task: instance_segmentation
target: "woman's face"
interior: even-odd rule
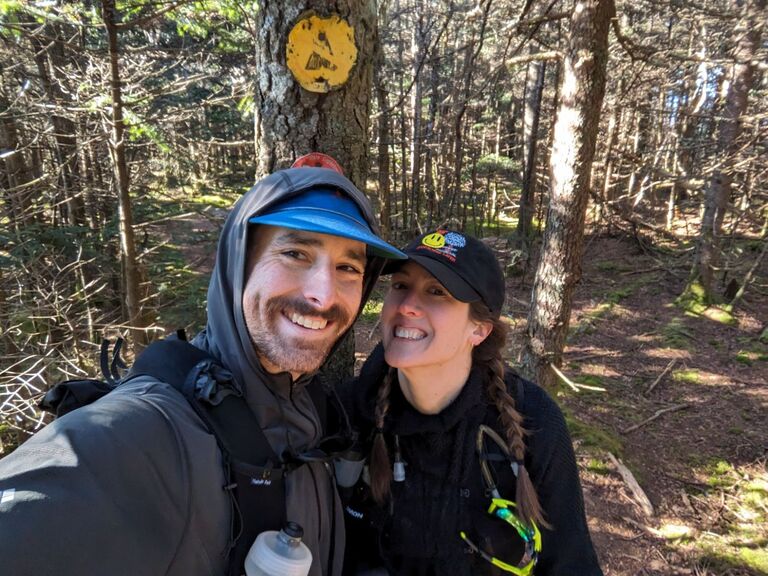
[[[401,369],[432,366],[441,367],[454,363],[458,366],[467,366],[471,361],[472,348],[483,340],[490,331],[490,326],[470,320],[470,304],[456,300],[427,270],[413,262],[408,262],[392,275],[390,288],[385,298],[381,316],[385,357],[390,366]]]

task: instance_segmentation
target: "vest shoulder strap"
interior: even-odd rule
[[[166,339],[152,343],[138,358],[129,372],[129,376],[149,375],[169,384],[184,395],[215,437],[225,455],[229,458],[260,466],[271,461],[274,466],[278,465],[278,459],[268,442],[255,415],[247,405],[242,395],[232,383],[232,376],[204,351],[181,339]]]

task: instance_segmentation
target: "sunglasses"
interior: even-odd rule
[[[504,571],[521,576],[528,576],[537,562],[541,547],[541,535],[535,523],[527,524],[520,520],[512,510],[517,507],[514,502],[500,498],[492,498],[491,504],[487,510],[490,515],[501,520],[514,528],[525,544],[525,553],[519,562],[515,566],[499,559],[484,551],[467,536],[465,532],[461,531],[460,536],[473,552],[477,554],[485,560]]]

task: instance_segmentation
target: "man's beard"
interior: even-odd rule
[[[258,355],[282,371],[304,374],[318,370],[343,332],[351,323],[350,315],[336,304],[327,310],[319,311],[303,300],[298,300],[286,297],[278,296],[267,301],[262,312],[260,299],[254,303],[255,315],[244,317],[253,344]],[[305,316],[311,316],[323,318],[336,327],[336,331],[325,340],[307,342],[295,337],[286,337],[277,329],[277,322],[284,309]]]

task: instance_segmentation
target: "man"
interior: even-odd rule
[[[327,460],[311,457],[324,434],[317,406],[307,389],[314,375],[360,311],[386,258],[402,258],[403,254],[377,237],[370,204],[351,182],[334,170],[308,167],[279,171],[258,182],[234,207],[223,228],[208,294],[207,328],[192,342],[227,370],[280,462],[291,462],[284,479],[285,518],[304,526],[304,541],[313,553],[311,575],[340,574],[344,550],[343,515]],[[243,566],[229,567],[243,505],[233,500],[224,454],[190,403],[176,389],[154,377],[139,374],[99,400],[59,418],[0,462],[0,573],[16,576],[79,575],[182,576],[240,574]],[[254,506],[274,504],[267,495]]]

